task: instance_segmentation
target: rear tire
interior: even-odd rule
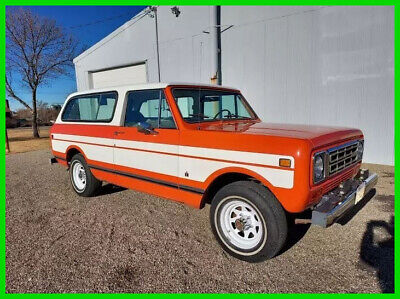
[[[227,185],[220,189],[214,197],[211,204],[210,219],[212,230],[217,240],[225,251],[237,258],[249,262],[260,262],[273,257],[280,251],[286,240],[287,236],[287,224],[286,215],[284,210],[274,195],[265,187],[255,182],[249,181],[239,181]]]
[[[101,188],[102,182],[96,179],[91,172],[82,154],[77,154],[72,157],[69,170],[70,175],[71,183],[75,192],[79,195],[85,197],[90,197],[96,195],[100,188]]]

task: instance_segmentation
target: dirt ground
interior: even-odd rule
[[[49,133],[50,127],[40,127],[39,132],[40,138],[38,139],[33,138],[32,133],[32,127],[25,127],[23,128],[17,128],[7,129],[9,139],[10,147],[10,154],[26,152],[44,149],[49,149],[50,147]]]
[[[28,292],[164,292],[220,292],[239,293],[250,292],[283,293],[291,292],[346,293],[370,293],[393,292],[394,284],[394,167],[368,165],[370,169],[379,173],[379,181],[375,196],[369,201],[362,202],[364,208],[344,226],[336,224],[327,229],[306,225],[297,225],[291,228],[288,242],[284,249],[276,258],[262,263],[250,264],[235,259],[223,252],[214,239],[209,226],[209,207],[198,210],[173,202],[145,194],[108,185],[104,185],[100,195],[93,198],[83,198],[76,195],[70,185],[68,174],[62,166],[49,164],[50,153],[47,149],[28,153],[7,155],[6,160],[6,289],[7,293]]]

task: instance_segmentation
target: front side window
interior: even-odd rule
[[[109,122],[112,120],[114,112],[117,99],[117,93],[113,92],[108,93],[104,93],[78,96],[71,99],[67,104],[63,112],[62,117],[62,121],[70,121],[93,122]]]
[[[190,115],[193,114],[193,110],[194,98],[192,97],[179,97],[175,99],[177,100],[176,101],[180,111],[183,118],[189,118]]]
[[[221,120],[256,119],[255,115],[239,93],[230,91],[215,90],[209,89],[192,89],[178,88],[173,90],[173,94],[178,107],[184,120],[190,123]]]
[[[141,90],[128,92],[127,97],[128,98],[125,119],[125,126],[130,127],[137,126],[145,122],[155,128],[176,129],[176,126],[164,94],[163,90],[156,89],[154,90]]]

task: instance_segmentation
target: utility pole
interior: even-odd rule
[[[10,150],[8,135],[7,128],[7,121],[6,121],[5,128],[5,133],[6,145],[6,149],[9,154]],[[12,112],[10,108],[9,107],[9,103],[7,99],[6,100],[6,118],[7,120],[8,115],[10,117],[12,117]]]
[[[161,82],[160,68],[160,64],[159,47],[158,29],[157,6],[150,6],[150,11],[154,13],[155,14],[151,17],[154,17],[155,21],[156,40],[156,48],[158,73],[158,82]]]
[[[223,84],[222,83],[222,79],[221,48],[221,6],[213,6],[210,8],[211,22],[210,26],[211,44],[211,83],[219,85]]]
[[[6,137],[6,149],[9,154],[10,152],[9,139],[8,138],[7,127],[5,131]]]

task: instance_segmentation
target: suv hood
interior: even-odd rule
[[[221,123],[205,124],[201,124],[200,129],[203,130],[222,131],[233,132],[248,134],[262,135],[278,137],[283,137],[309,140],[312,144],[314,148],[326,145],[338,143],[343,141],[355,139],[363,137],[361,130],[352,128],[309,125],[286,124],[255,122],[219,122]]]

